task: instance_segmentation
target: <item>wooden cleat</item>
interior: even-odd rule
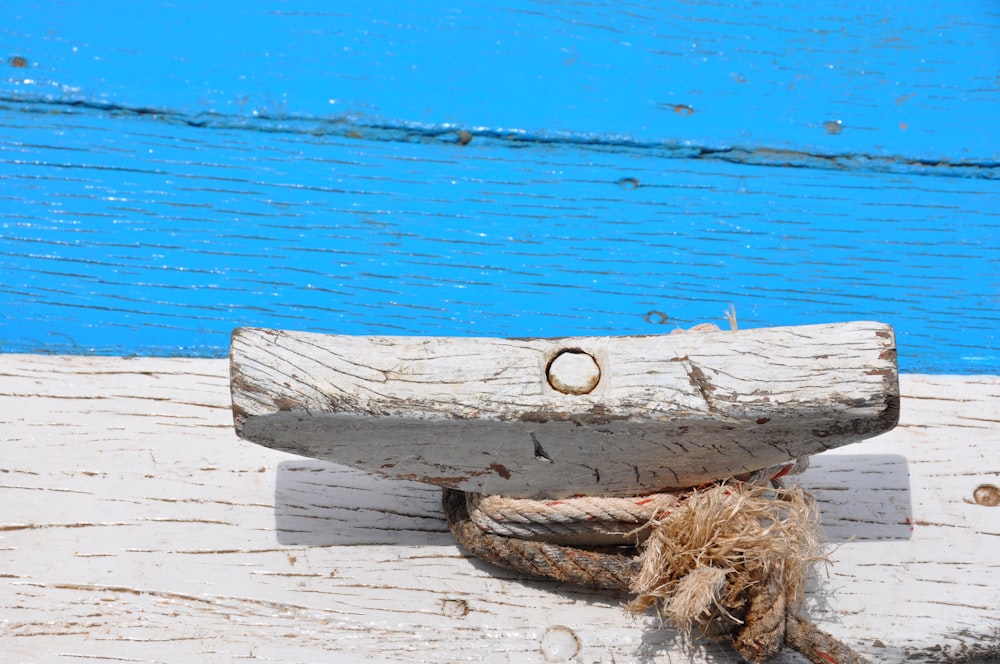
[[[342,336],[252,328],[234,330],[231,349],[231,389],[236,432],[240,437],[265,446],[396,477],[467,491],[523,497],[624,496],[688,487],[760,469],[879,435],[895,427],[900,412],[894,333],[891,326],[873,321],[834,324],[646,336],[527,339]]]

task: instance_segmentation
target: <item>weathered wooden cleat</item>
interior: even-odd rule
[[[691,486],[771,466],[885,433],[897,425],[899,404],[895,340],[891,326],[873,321],[805,326],[644,336],[527,339],[340,336],[250,328],[234,330],[231,349],[231,386],[236,432],[240,437],[271,448],[348,465],[371,472],[469,491],[525,497],[563,497],[573,495],[632,495]]]

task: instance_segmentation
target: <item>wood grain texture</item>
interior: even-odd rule
[[[334,333],[517,337],[656,333],[715,319],[733,302],[743,328],[868,319],[884,320],[897,330],[901,371],[1000,373],[996,315],[1000,290],[1000,183],[986,179],[754,166],[680,159],[625,148],[542,145],[521,149],[475,142],[468,145],[373,140],[248,129],[208,129],[158,122],[155,117],[118,117],[81,110],[37,116],[8,108],[0,111],[0,345],[9,352],[225,356],[232,328],[243,325]]]
[[[770,1],[750,5],[707,3],[542,2],[519,0],[497,4],[458,1],[442,5],[416,5],[395,0],[336,8],[315,0],[291,7],[260,0],[211,7],[189,0],[144,3],[140,11],[122,11],[111,2],[81,7],[54,2],[20,2],[0,8],[0,36],[8,55],[23,58],[23,67],[4,66],[0,95],[17,101],[42,100],[106,104],[147,113],[181,112],[196,122],[211,121],[213,113],[240,118],[323,118],[394,127],[461,127],[556,138],[568,135],[599,143],[633,138],[690,147],[790,150],[809,155],[891,156],[900,161],[995,164],[1000,156],[995,63],[1000,57],[1000,19],[993,4],[976,0],[894,0],[877,4],[846,0],[822,7]]]
[[[276,449],[389,475],[472,492],[539,498],[578,495],[633,495],[689,487],[765,468],[878,435],[894,427],[900,411],[893,328],[880,322],[848,323],[736,331],[693,331],[654,336],[517,339],[428,337],[358,337],[240,327],[233,334],[230,365],[235,431],[240,437]],[[586,358],[599,376],[584,394],[566,394],[553,387],[550,375],[568,352]]]
[[[541,661],[646,662],[689,661],[670,631],[654,631],[655,619],[633,620],[619,607],[620,597],[520,579],[462,555],[446,532],[437,489],[420,484],[379,479],[339,466],[298,459],[237,440],[230,425],[227,362],[220,360],[134,359],[0,355],[0,430],[3,440],[0,479],[0,653],[5,661],[77,662],[82,658],[148,661],[269,659],[275,661],[461,661],[537,662]],[[810,613],[823,627],[880,662],[993,662],[1000,652],[1000,626],[996,614],[1000,508],[975,504],[975,487],[1000,483],[996,449],[1000,377],[903,376],[901,426],[883,437],[816,457],[801,481],[817,496],[832,548],[832,564],[809,594]],[[736,662],[729,652],[711,646],[694,654],[694,662]],[[782,664],[802,661],[784,654]]]

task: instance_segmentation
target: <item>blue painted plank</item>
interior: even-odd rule
[[[259,325],[329,332],[515,336],[659,332],[720,317],[731,302],[745,327],[866,319],[880,319],[897,327],[902,371],[1000,374],[1000,343],[996,335],[1000,294],[1000,183],[990,179],[771,167],[665,157],[623,146],[536,145],[522,149],[476,140],[469,144],[368,140],[288,131],[206,128],[92,111],[40,115],[7,108],[0,118],[0,351],[223,356],[234,325]]]
[[[288,4],[252,0],[212,3],[176,0],[170,2],[122,3],[17,2],[0,5],[0,42],[7,58],[0,81],[0,99],[19,102],[84,102],[137,111],[155,109],[197,120],[206,116],[332,119],[370,126],[445,128],[452,126],[546,138],[652,142],[679,148],[789,150],[807,155],[851,155],[862,162],[872,158],[995,166],[1000,159],[1000,93],[995,70],[1000,57],[1000,12],[996,3],[982,0],[893,0],[879,3],[846,0],[830,3],[697,3],[535,2],[421,4],[393,1],[342,6],[317,1]]]

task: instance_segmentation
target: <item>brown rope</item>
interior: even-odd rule
[[[817,628],[814,623],[796,614],[789,614],[786,619],[786,644],[816,664],[868,664],[869,660],[865,659],[841,641]]]
[[[476,526],[469,518],[465,493],[456,490],[444,489],[443,504],[449,526],[457,542],[478,558],[520,573],[574,584],[586,587],[628,591],[629,583],[638,570],[639,563],[633,552],[610,553],[552,544],[547,542],[523,540],[489,533]]]
[[[731,592],[726,595],[726,575],[719,568],[703,567],[670,581],[673,600],[700,603],[700,607],[687,615],[699,614],[698,628],[702,635],[713,640],[729,642],[742,656],[753,662],[761,662],[771,658],[786,646],[801,653],[815,664],[861,664],[867,661],[844,644],[792,611],[796,596],[789,601],[789,589],[781,574],[766,570],[766,562],[750,560],[741,573],[750,576],[741,584],[729,584]],[[469,518],[466,493],[445,488],[443,503],[449,526],[458,543],[479,558],[519,573],[588,587],[634,592],[643,567],[643,558],[633,546],[598,550],[513,538],[484,531]],[[643,592],[633,606],[641,610],[654,604],[657,592],[664,584]]]
[[[466,493],[469,518],[483,530],[497,535],[574,546],[628,546],[643,541],[650,533],[658,515],[675,508],[689,495],[691,491],[676,491],[667,493],[656,493],[639,497],[584,496],[551,500],[515,498],[501,495]],[[770,486],[778,477],[801,474],[808,466],[808,457],[739,475],[735,478],[746,485]]]

